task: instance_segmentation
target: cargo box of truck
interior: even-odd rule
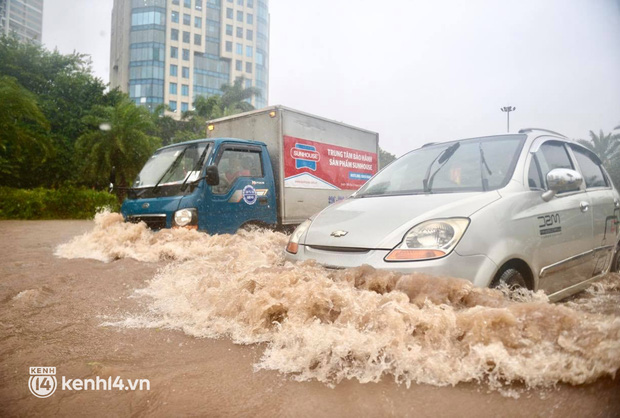
[[[234,233],[238,228],[252,224],[279,227],[298,224],[330,204],[346,198],[376,173],[378,165],[378,134],[373,132],[281,106],[274,106],[210,121],[207,125],[207,138],[168,146],[160,149],[150,158],[136,180],[123,204],[122,213],[128,221],[143,221],[153,228],[160,228],[180,226],[191,227],[211,233]]]

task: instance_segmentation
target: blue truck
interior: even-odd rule
[[[180,227],[196,229],[212,234],[234,233],[241,227],[252,225],[271,227],[292,227],[334,202],[346,198],[377,171],[378,137],[376,133],[281,106],[273,106],[207,122],[207,138],[170,145],[157,150],[144,166],[129,191],[121,210],[126,222],[144,222],[153,229]]]

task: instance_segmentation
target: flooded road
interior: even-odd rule
[[[620,365],[620,279],[614,274],[563,304],[549,304],[543,294],[511,294],[474,288],[462,280],[390,274],[365,267],[349,270],[327,270],[312,264],[294,265],[284,261],[282,251],[288,237],[278,233],[257,231],[215,237],[184,230],[153,233],[140,225],[124,225],[115,214],[101,215],[96,221],[0,222],[0,277],[0,358],[0,415],[36,414],[143,415],[197,414],[202,415],[322,416],[477,416],[490,414],[528,416],[617,416],[620,412],[620,379],[612,379]],[[49,398],[37,399],[27,390],[30,366],[56,366],[57,378],[82,379],[115,377],[150,380],[149,391],[81,391],[58,388]]]

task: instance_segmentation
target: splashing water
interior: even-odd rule
[[[390,375],[400,384],[423,383],[441,386],[473,381],[484,382],[496,390],[518,381],[528,387],[547,387],[558,383],[583,384],[604,376],[614,376],[620,365],[620,317],[602,307],[605,302],[620,300],[619,276],[612,275],[588,289],[584,295],[562,304],[550,304],[543,293],[517,292],[475,288],[466,280],[434,277],[422,274],[406,275],[376,270],[367,266],[343,270],[328,270],[312,262],[294,264],[284,261],[285,235],[269,231],[241,231],[235,235],[211,236],[193,231],[177,230],[150,231],[142,224],[125,224],[119,214],[103,213],[96,217],[95,229],[59,247],[55,255],[67,258],[83,257],[106,261],[128,257],[143,261],[171,260],[139,294],[148,297],[150,312],[104,325],[179,329],[191,336],[213,338],[227,337],[240,344],[268,343],[256,369],[269,369],[291,374],[297,380],[315,379],[333,385],[345,379],[373,382]]]

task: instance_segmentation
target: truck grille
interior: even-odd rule
[[[138,223],[142,221],[146,223],[147,226],[151,229],[162,229],[166,227],[166,214],[155,214],[153,215],[133,215],[127,217],[128,222],[134,223]]]

